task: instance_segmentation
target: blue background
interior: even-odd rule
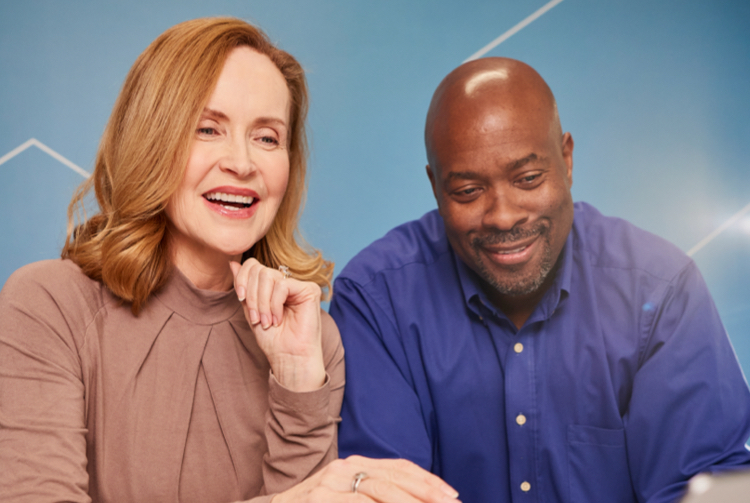
[[[125,75],[138,54],[165,29],[184,20],[209,15],[231,15],[255,22],[307,69],[312,101],[310,117],[310,190],[303,222],[304,235],[341,268],[357,251],[398,224],[436,207],[424,171],[423,122],[432,91],[447,72],[544,5],[546,0],[468,1],[398,1],[356,2],[349,0],[203,1],[133,0],[126,2],[46,0],[0,3],[0,158],[33,137],[87,171],[92,169],[98,141]],[[564,129],[571,131],[576,141],[573,198],[590,202],[606,214],[623,217],[688,251],[750,202],[750,3],[745,0],[565,0],[487,54],[518,58],[537,68],[556,94]],[[57,255],[64,239],[67,202],[83,177],[34,146],[0,165],[0,285],[19,265]],[[750,366],[750,211],[693,255],[710,287],[746,374]]]

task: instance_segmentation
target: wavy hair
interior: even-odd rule
[[[305,244],[298,231],[299,215],[305,199],[307,147],[305,125],[308,106],[307,88],[303,68],[290,54],[274,46],[260,29],[236,18],[202,18],[181,23],[165,31],[139,56],[127,76],[99,145],[92,177],[78,188],[68,208],[68,233],[61,255],[77,263],[86,275],[101,282],[120,298],[131,303],[132,312],[137,315],[149,297],[167,281],[172,265],[168,246],[166,205],[183,179],[195,128],[215,86],[229,53],[236,47],[247,46],[269,57],[285,78],[290,93],[289,182],[277,214],[267,234],[244,254],[243,258],[254,257],[268,267],[288,266],[296,278],[315,282],[330,294],[333,264]],[[93,188],[99,211],[87,220],[83,201]]]

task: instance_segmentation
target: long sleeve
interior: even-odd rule
[[[342,456],[357,454],[377,458],[408,458],[428,470],[432,469],[432,445],[428,428],[424,418],[429,415],[428,404],[422,404],[416,391],[415,378],[412,374],[395,322],[361,286],[347,279],[338,279],[330,311],[341,331],[348,361],[357,363],[346,366],[347,389],[342,410],[342,422],[339,429],[339,448]]]
[[[60,304],[27,268],[11,276],[0,294],[0,467],[0,492],[6,502],[41,502],[48,501],[89,502],[87,465],[84,384],[75,333],[85,321],[86,313],[80,312],[73,316],[61,310]],[[80,295],[74,285],[69,285],[71,296]]]
[[[320,390],[304,393],[296,393],[286,389],[278,383],[272,374],[269,379],[269,409],[266,415],[266,438],[269,448],[263,459],[264,492],[271,493],[281,492],[302,481],[338,457],[337,440],[337,429],[344,390],[344,353],[337,327],[329,315],[322,313],[324,354],[327,376],[326,382]]]
[[[686,480],[698,472],[722,470],[749,464],[750,454],[744,445],[750,435],[750,393],[713,302],[695,264],[691,262],[666,290],[663,300],[644,306],[641,329],[647,342],[641,350],[641,364],[635,376],[629,407],[625,417],[627,447],[633,484],[639,499],[651,503],[675,501],[684,491]]]

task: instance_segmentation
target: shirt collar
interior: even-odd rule
[[[562,258],[555,280],[529,319],[525,324],[548,319],[558,307],[564,304],[569,294],[573,265],[573,230],[571,229],[561,253]],[[479,317],[483,316],[481,310],[483,306],[502,319],[508,319],[503,313],[497,310],[487,297],[481,286],[483,279],[459,258],[451,247],[451,252],[459,278],[466,306]]]

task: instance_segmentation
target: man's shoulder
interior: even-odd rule
[[[418,264],[428,266],[450,253],[450,249],[445,232],[443,221],[436,209],[427,213],[420,218],[397,226],[362,250],[346,265],[338,277],[349,279],[361,284],[367,283],[376,275],[390,271],[397,271],[411,265]]]
[[[586,203],[580,202],[575,204],[574,237],[574,245],[577,251],[586,255],[590,263],[593,267],[639,270],[666,280],[670,280],[693,261],[686,254],[667,240],[642,229],[621,218],[604,216],[596,208]]]

